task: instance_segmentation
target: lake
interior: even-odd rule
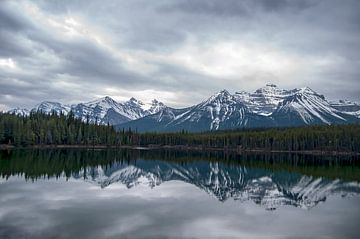
[[[284,154],[248,154],[238,155],[220,152],[186,152],[180,151],[146,150],[38,149],[0,150],[0,238],[360,238],[360,158],[356,156],[327,156]]]

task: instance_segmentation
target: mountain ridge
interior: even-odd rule
[[[333,101],[327,101],[324,95],[318,93],[307,87],[297,88],[288,90],[279,88],[273,84],[267,84],[251,93],[243,91],[237,91],[233,94],[224,89],[212,95],[198,104],[189,107],[178,109],[170,107],[155,99],[149,103],[145,103],[132,97],[128,101],[118,102],[107,96],[87,102],[70,105],[62,104],[58,102],[46,101],[40,103],[30,110],[17,108],[7,112],[27,116],[32,112],[40,111],[45,113],[68,114],[71,110],[76,117],[82,119],[84,122],[113,125],[117,128],[135,128],[142,132],[152,131],[169,132],[184,130],[191,131],[201,131],[242,128],[290,127],[317,124],[343,124],[360,122],[360,104],[345,100]]]
[[[90,101],[71,105],[63,104],[58,102],[48,101],[44,101],[36,105],[31,110],[18,108],[7,111],[11,113],[24,116],[28,115],[32,112],[42,112],[46,114],[54,113],[67,115],[71,111],[73,112],[75,117],[80,119],[85,122],[101,124],[107,124],[114,125],[137,119],[147,115],[156,113],[166,106],[161,102],[160,102],[155,99],[150,103],[147,104],[132,97],[128,101],[118,102],[108,96],[107,96]]]
[[[342,111],[340,105],[336,108],[326,100],[325,96],[314,91],[310,87],[297,88],[290,90],[279,89],[275,84],[269,84],[264,87],[257,90],[253,93],[241,92],[235,92],[235,94],[231,94],[226,90],[222,90],[214,94],[207,99],[196,105],[190,107],[179,114],[172,114],[176,116],[164,123],[154,120],[164,112],[159,112],[154,115],[148,116],[119,125],[118,128],[135,128],[141,131],[150,131],[171,132],[185,130],[192,132],[197,132],[224,129],[251,128],[286,127],[293,127],[317,124],[338,124],[359,123],[360,119],[357,111],[353,112],[349,110],[360,110],[355,102],[352,108],[346,108],[347,111]],[[167,114],[171,114],[172,109],[166,108]]]

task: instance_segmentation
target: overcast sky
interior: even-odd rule
[[[178,107],[192,105],[225,88],[232,92],[241,90],[252,91],[271,82],[282,88],[292,88],[308,86],[330,99],[343,98],[360,101],[360,0],[166,0],[118,0],[94,1],[90,0],[26,1],[14,1],[0,0],[0,110],[16,107],[31,107],[40,101],[51,100],[66,103],[81,102],[108,95],[117,100],[125,100],[133,96],[144,101],[156,98],[171,106]]]

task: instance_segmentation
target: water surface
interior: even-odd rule
[[[359,238],[360,212],[360,170],[359,159],[355,157],[335,157],[287,154],[258,154],[236,155],[217,153],[201,153],[168,151],[108,150],[16,150],[0,152],[0,238]]]

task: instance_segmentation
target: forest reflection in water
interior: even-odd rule
[[[330,156],[287,154],[246,154],[240,155],[217,152],[197,152],[150,150],[36,149],[38,150],[23,149],[21,150],[0,151],[0,199],[2,203],[0,207],[0,237],[26,236],[32,233],[30,237],[39,238],[49,234],[61,238],[70,238],[79,234],[82,228],[94,226],[84,234],[91,238],[124,236],[140,238],[172,237],[176,234],[180,238],[218,238],[222,237],[237,238],[241,235],[251,237],[266,235],[267,231],[273,231],[279,237],[287,235],[304,235],[290,224],[294,216],[300,226],[315,225],[328,228],[328,232],[315,227],[307,231],[309,237],[324,235],[334,238],[342,233],[343,238],[356,238],[358,231],[350,229],[360,220],[360,168],[359,159],[355,156]],[[251,232],[249,223],[264,223]],[[67,227],[71,229],[58,234],[52,230]],[[182,225],[183,229],[174,235],[176,225]],[[290,229],[281,231],[274,230],[285,225]],[[76,224],[76,228],[68,225],[68,219]],[[204,227],[214,227],[209,231],[203,231]],[[38,225],[33,224],[37,219],[42,220]],[[241,217],[247,218],[251,221],[244,221]],[[135,224],[127,223],[131,219]],[[33,222],[27,220],[35,217]],[[334,233],[335,228],[339,234]]]

